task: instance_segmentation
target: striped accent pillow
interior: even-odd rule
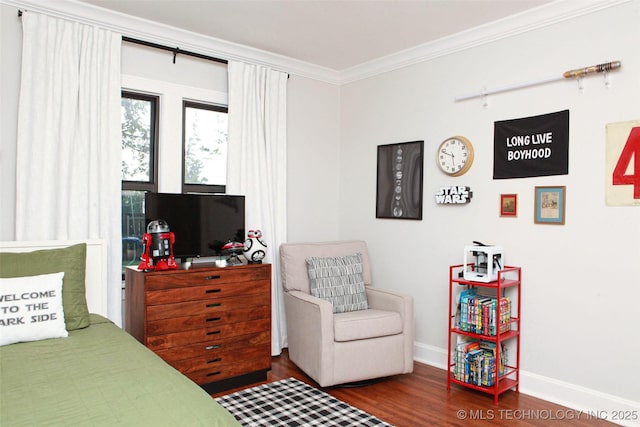
[[[362,272],[362,253],[352,255],[332,257],[310,257],[306,259],[310,284],[310,292],[313,296],[327,300],[333,304],[333,312],[337,313],[369,309]]]

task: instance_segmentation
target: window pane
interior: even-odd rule
[[[152,159],[153,119],[153,100],[137,99],[131,98],[124,95],[121,100],[122,110],[122,181],[152,182],[152,171],[150,164]]]
[[[137,266],[143,251],[142,236],[146,232],[145,215],[145,191],[122,191],[122,248],[123,252],[122,261],[123,270],[128,266]]]
[[[226,185],[227,133],[227,111],[218,111],[209,106],[197,106],[193,104],[185,104],[184,113],[184,147],[185,157],[184,184]]]

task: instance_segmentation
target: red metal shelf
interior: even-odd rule
[[[501,378],[496,386],[481,386],[464,382],[451,377],[449,382],[468,388],[481,391],[490,394],[494,395],[497,393],[498,395],[504,392],[518,387],[518,381],[511,378]]]
[[[519,330],[512,330],[501,333],[500,336],[491,336],[473,333],[466,331],[460,330],[462,329],[451,327],[451,333],[455,333],[459,335],[462,335],[477,339],[486,341],[495,342],[499,340],[502,342],[519,335]]]
[[[498,404],[500,394],[511,389],[519,392],[520,329],[521,307],[521,267],[507,266],[498,272],[498,277],[496,281],[487,283],[470,281],[462,279],[460,275],[464,268],[470,268],[462,264],[450,266],[449,279],[449,314],[448,337],[448,364],[447,389],[450,390],[452,383],[461,386],[485,392],[494,396],[494,403]],[[511,317],[511,330],[495,335],[483,335],[465,331],[455,326],[455,313],[451,312],[454,305],[453,296],[453,288],[458,285],[496,289],[496,297],[503,295],[505,289],[517,288],[516,315]],[[502,343],[511,340],[515,340],[516,351],[514,365],[505,365],[503,373],[492,386],[482,386],[469,383],[456,379],[454,373],[456,364],[452,357],[452,336],[465,336],[473,339],[494,342],[498,349],[498,358]],[[500,318],[500,303],[497,307],[496,317]],[[512,313],[514,308],[512,304]],[[517,278],[513,278],[514,274]]]

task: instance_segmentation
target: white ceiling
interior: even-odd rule
[[[281,55],[337,71],[343,71],[379,58],[512,16],[551,2],[553,0],[80,0],[85,3],[197,33]]]

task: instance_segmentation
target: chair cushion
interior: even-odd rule
[[[334,316],[334,333],[335,341],[341,342],[358,340],[399,334],[403,332],[402,325],[402,318],[398,312],[374,309],[363,310],[343,313],[336,313]]]
[[[310,292],[313,296],[324,299],[332,303],[334,313],[338,313],[368,309],[367,297],[362,274],[362,255],[358,253],[353,255],[330,257],[310,257],[306,259],[310,284]]]

